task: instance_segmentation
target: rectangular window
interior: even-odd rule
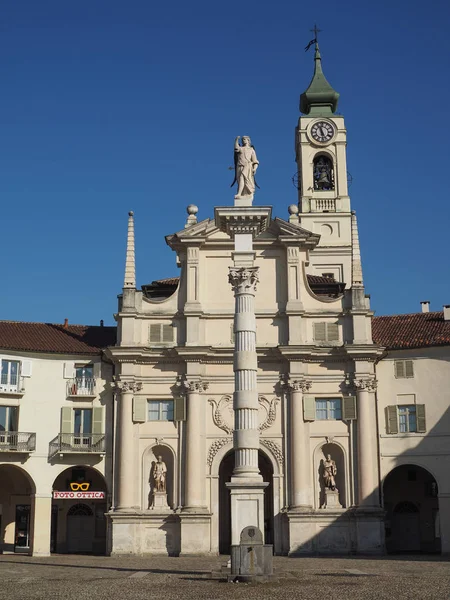
[[[325,342],[334,342],[339,341],[339,327],[338,323],[323,322],[313,323],[313,329],[314,341]]]
[[[414,378],[413,360],[395,360],[394,363],[395,378]]]
[[[341,399],[337,398],[321,398],[315,400],[316,410],[316,420],[342,420]]]
[[[174,421],[174,404],[173,400],[148,400],[148,421]]]
[[[90,364],[89,365],[77,366],[75,367],[76,377],[78,379],[92,379],[94,375],[93,374],[93,366],[94,365]]]
[[[17,431],[17,427],[18,407],[12,406],[0,406],[0,431]]]
[[[20,365],[20,361],[2,360],[1,371],[1,385],[6,387],[13,388],[18,388],[19,381]]]
[[[149,325],[149,342],[158,344],[165,343],[172,343],[174,340],[174,329],[171,323],[155,323]]]
[[[399,433],[417,432],[416,407],[415,405],[403,405],[397,407],[398,415]]]
[[[82,409],[78,408],[74,410],[74,433],[76,436],[80,436],[84,434],[89,435],[92,433],[92,409]]]

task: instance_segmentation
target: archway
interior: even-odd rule
[[[0,468],[0,504],[2,508],[0,516],[0,548],[4,551],[29,553],[32,545],[32,540],[30,539],[32,515],[32,496],[35,492],[34,483],[29,475],[22,469],[14,465],[2,464]]]
[[[103,475],[91,467],[80,465],[82,466],[71,467],[62,472],[55,480],[53,486],[52,518],[51,527],[51,552],[62,553],[106,554],[106,521],[105,514],[107,510],[107,487]]]
[[[385,523],[386,533],[386,550],[390,553],[418,552],[429,553],[440,553],[441,549],[439,514],[438,487],[435,479],[431,473],[424,468],[414,465],[403,465],[395,468],[387,475],[383,487],[384,507],[386,511]]]
[[[222,554],[229,554],[231,543],[231,508],[230,493],[225,484],[231,480],[232,473],[234,468],[235,460],[234,450],[231,450],[225,455],[220,464],[219,471],[219,552]],[[258,456],[259,469],[264,481],[269,483],[265,490],[264,497],[264,527],[265,543],[269,544],[273,544],[274,538],[274,513],[273,490],[273,467],[271,462],[265,453],[260,450]]]

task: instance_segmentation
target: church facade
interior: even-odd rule
[[[298,174],[298,204],[287,207],[285,218],[272,216],[252,244],[260,277],[255,294],[259,446],[258,465],[265,484],[262,533],[276,554],[344,553],[379,554],[389,551],[450,552],[450,488],[446,474],[450,466],[449,378],[450,308],[436,314],[425,311],[414,316],[374,318],[363,280],[357,221],[347,189],[346,130],[343,116],[336,114],[338,95],[323,75],[320,50],[316,43],[314,76],[301,98],[295,145]],[[197,206],[190,205],[184,227],[165,238],[180,268],[180,276],[136,288],[133,213],[129,214],[125,277],[117,315],[117,338],[114,331],[77,332],[60,329],[48,346],[24,350],[6,328],[2,354],[2,388],[0,392],[0,416],[14,414],[14,420],[0,421],[0,476],[1,536],[11,550],[17,542],[17,508],[31,498],[27,549],[32,553],[87,551],[120,554],[166,553],[171,555],[229,553],[231,537],[230,479],[234,468],[235,300],[227,275],[235,248],[233,239],[218,225],[217,215],[199,219]],[[31,360],[36,377],[43,359],[55,366],[45,380],[57,396],[50,402],[37,394],[36,399],[51,412],[56,437],[50,441],[43,419],[33,422],[24,391],[10,389],[13,367],[22,378]],[[25,421],[29,430],[38,425],[39,456],[32,445],[18,459],[13,437],[1,433],[19,431]],[[3,482],[24,480],[15,500]],[[75,543],[73,539],[84,528],[95,533]],[[34,387],[31,375],[26,392]]]

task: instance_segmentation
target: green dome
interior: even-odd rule
[[[315,50],[315,68],[313,77],[308,88],[300,97],[300,111],[305,114],[323,116],[330,115],[336,112],[339,97],[339,93],[334,90],[325,77],[322,70],[321,59],[318,43],[316,41]]]

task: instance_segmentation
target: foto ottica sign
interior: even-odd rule
[[[105,492],[101,491],[53,491],[53,499],[105,499]]]

